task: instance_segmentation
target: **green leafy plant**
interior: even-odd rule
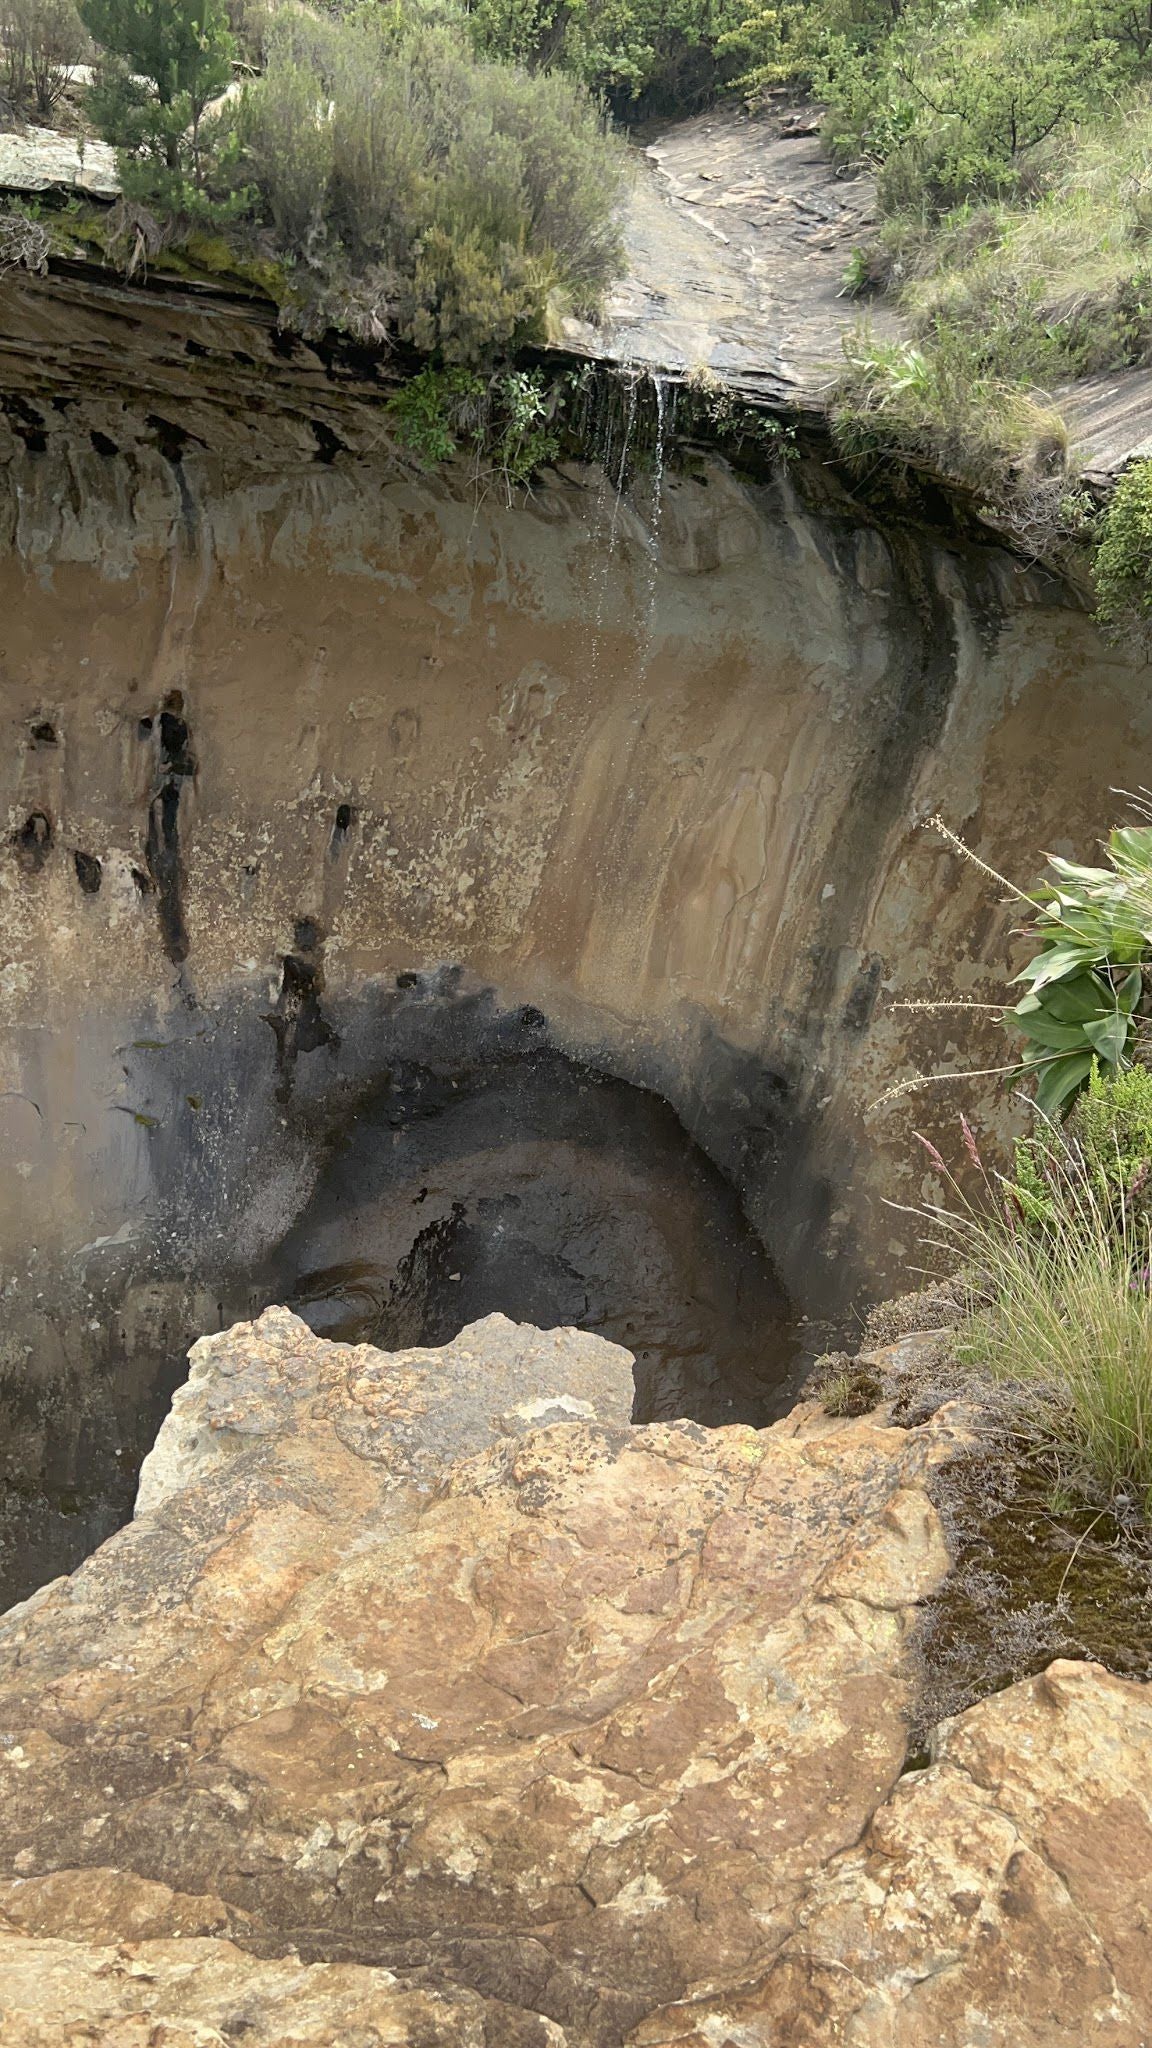
[[[1049,855],[1050,878],[1026,893],[980,858],[938,815],[928,821],[952,849],[1016,902],[1026,914],[1015,935],[1027,942],[1032,954],[1011,985],[1025,990],[1015,1003],[915,1000],[892,1007],[926,1014],[952,1010],[993,1017],[1023,1046],[1018,1060],[948,1073],[918,1073],[886,1090],[873,1109],[935,1083],[1002,1077],[1009,1083],[1032,1082],[1037,1109],[1048,1121],[1065,1115],[1097,1071],[1109,1080],[1126,1074],[1149,1050],[1149,1025],[1152,1018],[1152,826],[1143,824],[1113,829],[1104,848],[1107,866],[1089,866]]]
[[[1152,460],[1142,460],[1132,464],[1120,478],[1100,522],[1099,535],[1093,566],[1099,619],[1114,634],[1128,629],[1146,630],[1152,618]]]
[[[423,463],[431,467],[450,461],[458,452],[463,436],[470,438],[480,422],[479,404],[485,389],[484,382],[476,373],[460,369],[440,370],[428,367],[406,382],[389,400],[386,410],[402,445]]]
[[[547,381],[541,372],[507,371],[484,377],[471,370],[426,368],[403,385],[388,402],[387,411],[401,444],[427,466],[436,466],[467,455],[472,483],[480,497],[491,487],[498,486],[508,499],[529,486],[533,475],[560,451],[555,419],[567,393],[568,377]]]
[[[1024,1039],[1021,1073],[1036,1080],[1036,1106],[1047,1115],[1058,1114],[1087,1082],[1095,1063],[1106,1073],[1120,1072],[1131,1061],[1144,994],[1143,962],[1152,958],[1152,932],[1133,899],[1130,876],[1152,877],[1152,826],[1115,829],[1108,839],[1109,866],[1095,868],[1048,856],[1054,879],[1041,885],[1029,900],[1037,907],[1024,932],[1039,948],[1015,980],[1027,990],[1005,1019],[1008,1030]]]

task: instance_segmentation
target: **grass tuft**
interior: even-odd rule
[[[940,1246],[964,1267],[968,1288],[967,1314],[957,1333],[959,1355],[1010,1394],[1013,1424],[1021,1433],[1059,1447],[1088,1480],[1115,1502],[1152,1514],[1152,1228],[1124,1185],[1092,1170],[1082,1146],[1049,1127],[1029,1144],[1030,1175],[1039,1177],[1044,1199],[1038,1203],[1031,1183],[1025,1200],[1012,1182],[984,1175],[982,1190],[973,1201],[949,1175],[951,1205],[932,1209]]]

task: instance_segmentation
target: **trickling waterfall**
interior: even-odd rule
[[[653,371],[651,375],[656,414],[651,483],[652,497],[648,528],[647,596],[644,658],[646,666],[650,653],[655,624],[665,470],[667,450],[675,423],[676,385],[662,373]]]
[[[654,633],[666,469],[675,428],[677,383],[669,374],[625,363],[613,376],[601,379],[580,427],[590,456],[598,468],[595,532],[603,537],[594,572],[594,592],[590,610],[591,633],[590,674],[598,673],[602,639],[608,624],[607,599],[612,578],[611,565],[623,539],[622,508],[645,470],[650,494],[646,519],[637,504],[632,507],[646,559],[638,613],[643,619],[643,666],[647,661]]]

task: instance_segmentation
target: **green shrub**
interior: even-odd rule
[[[1118,87],[1115,72],[1104,64],[1076,119],[1024,152],[1012,177],[985,177],[973,163],[944,178],[918,150],[939,151],[945,131],[936,123],[926,137],[890,141],[881,169],[881,190],[890,211],[871,242],[854,256],[846,290],[882,290],[896,300],[917,349],[927,358],[963,350],[986,386],[1030,396],[1092,374],[1152,365],[1152,93],[1145,82]],[[1103,619],[1128,627],[1139,620],[1139,591],[1115,587],[1114,566],[1123,581],[1138,507],[1130,503],[1115,558],[1104,558]],[[1010,510],[1015,529],[1042,554],[1048,546],[1091,546],[1091,507],[1049,507],[1050,541]]]
[[[81,19],[103,50],[96,82],[88,96],[89,111],[104,135],[121,150],[121,177],[127,198],[146,198],[171,209],[187,203],[189,193],[202,185],[207,165],[201,125],[207,104],[230,82],[233,45],[222,0],[80,0]]]
[[[50,119],[63,92],[70,67],[90,56],[91,44],[74,0],[0,0],[0,45],[3,53],[2,74],[4,95],[13,111],[20,114],[32,108],[43,121]]]
[[[1100,1190],[1122,1196],[1130,1203],[1146,1203],[1146,1189],[1152,1170],[1152,1070],[1141,1064],[1108,1074],[1097,1062],[1085,1090],[1078,1097],[1068,1124],[1069,1142],[1081,1152],[1087,1170]]]
[[[1077,120],[1101,104],[1114,49],[1110,42],[1088,35],[1083,12],[1071,5],[1009,7],[992,12],[974,0],[972,5],[909,9],[886,49],[888,89],[883,106],[887,129],[875,147],[876,114],[858,141],[880,157],[880,192],[884,207],[942,210],[972,198],[1031,192],[1043,174],[1042,151]],[[852,135],[851,110],[846,110],[840,131],[841,143]]]
[[[1100,523],[1099,539],[1093,563],[1097,600],[1097,616],[1106,627],[1116,633],[1132,628],[1143,629],[1152,618],[1152,461],[1144,460],[1132,464],[1119,479]]]
[[[480,497],[495,485],[509,499],[529,485],[534,474],[560,451],[554,423],[572,380],[565,376],[548,384],[541,372],[508,371],[485,377],[461,368],[439,370],[429,367],[407,382],[388,402],[387,411],[400,443],[426,465],[435,466],[466,454],[474,487]]]
[[[891,0],[780,0],[774,7],[761,0],[738,1],[718,26],[719,47],[741,62],[737,86],[752,99],[779,83],[811,89],[827,103],[834,95],[862,111],[865,101],[879,105],[883,92],[883,52],[902,9]]]
[[[567,0],[471,0],[466,12],[478,52],[537,71],[560,68],[576,77],[623,116],[639,108],[648,113],[685,113],[705,103],[741,66],[724,52],[723,31],[730,20],[739,20],[742,10],[730,0],[580,0],[574,5]]]
[[[447,362],[468,363],[531,339],[543,340],[561,309],[592,313],[622,260],[618,220],[624,157],[583,88],[560,75],[539,77],[474,58],[459,33],[392,15],[335,22],[302,14],[276,16],[269,36],[266,67],[216,123],[208,189],[216,201],[237,204],[291,272],[285,317],[308,331],[336,324],[374,340],[391,330]]]
[[[427,368],[408,381],[389,401],[386,410],[402,445],[429,467],[450,461],[458,452],[463,438],[471,439],[480,428],[480,409],[485,389],[484,380],[470,370],[439,370]]]
[[[1086,1086],[1077,1096],[1064,1128],[1068,1163],[1077,1162],[1098,1198],[1123,1230],[1125,1204],[1134,1219],[1147,1220],[1152,1189],[1152,1071],[1142,1065],[1108,1071],[1094,1060]],[[1059,1189],[1051,1168],[1052,1140],[1049,1130],[1041,1136],[1017,1140],[1010,1194],[1027,1224],[1048,1227],[1054,1220]]]

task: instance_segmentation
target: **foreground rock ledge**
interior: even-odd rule
[[[971,1710],[941,1731],[931,1767],[903,1775],[914,1606],[939,1583],[948,1562],[926,1482],[959,1437],[946,1412],[917,1431],[835,1420],[808,1406],[766,1432],[675,1424],[631,1429],[629,1355],[597,1338],[485,1320],[440,1351],[389,1354],[321,1342],[283,1309],[196,1346],[192,1371],[143,1476],[138,1516],[80,1569],[0,1620],[0,2032],[5,2048],[100,2042],[111,2048],[273,2048],[273,2044],[490,2048],[797,2048],[833,2042],[880,2048],[1144,2043],[1152,2025],[1152,1698],[1093,1667],[1066,1663]]]

